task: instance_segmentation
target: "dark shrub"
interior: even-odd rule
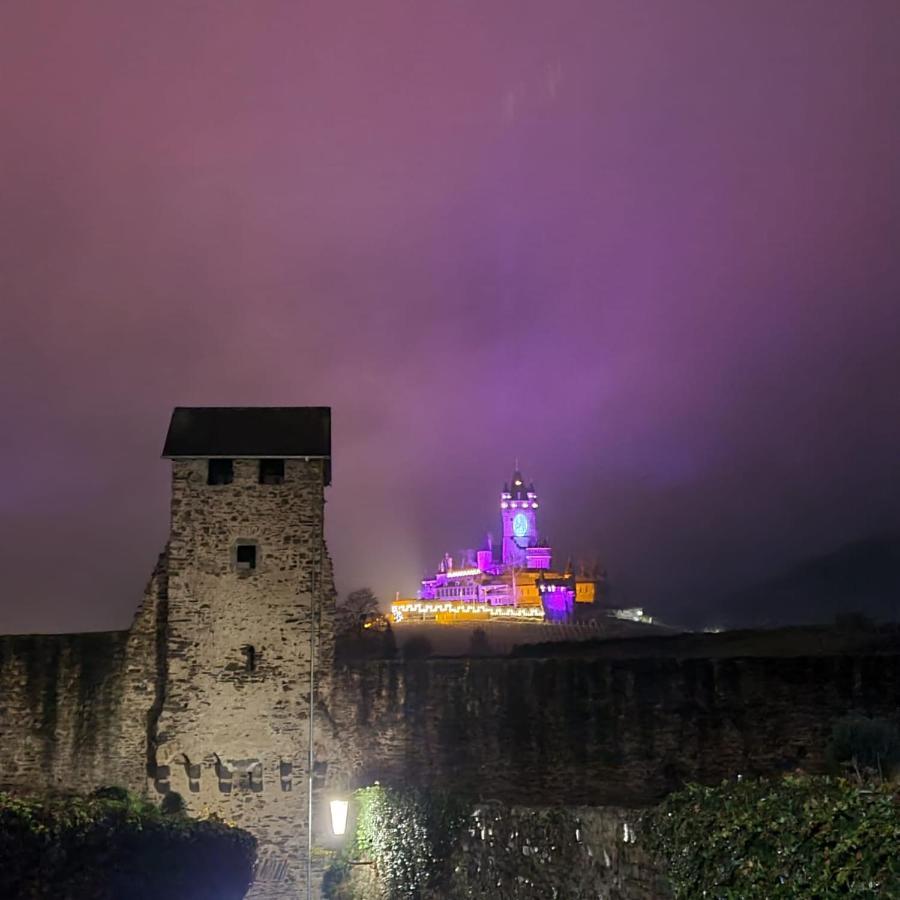
[[[900,766],[900,731],[894,723],[883,719],[874,719],[859,715],[851,715],[838,720],[834,725],[828,751],[828,757],[832,762],[850,767],[859,777],[868,776],[886,777],[896,772]]]
[[[197,821],[185,817],[165,816],[155,805],[116,789],[105,789],[94,796],[48,799],[0,794],[0,898],[96,900],[241,900],[251,883],[257,841],[250,834],[217,821]]]
[[[900,808],[891,785],[879,784],[863,787],[846,779],[797,776],[774,780],[746,779],[713,787],[688,785],[647,814],[643,824],[643,843],[657,855],[677,900],[694,900],[701,897],[765,900],[772,898],[900,897],[900,862],[896,850],[900,824]]]
[[[184,799],[180,793],[172,791],[164,795],[163,799],[160,803],[160,810],[165,815],[183,815],[186,811],[186,805]]]

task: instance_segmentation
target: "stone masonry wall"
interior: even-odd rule
[[[93,634],[8,636],[0,639],[0,784],[4,788],[32,792],[61,792],[92,788],[111,779],[135,781],[129,763],[122,760],[118,746],[119,711],[122,700],[126,631]]]
[[[337,733],[344,735],[343,754],[357,784],[415,785],[456,791],[471,797],[528,805],[639,805],[652,803],[687,779],[710,783],[739,774],[767,773],[800,767],[812,771],[821,770],[832,721],[852,710],[895,718],[900,707],[900,655],[854,657],[698,659],[450,659],[410,662],[371,661],[337,669],[330,703]]]
[[[86,792],[102,786],[119,785],[141,793],[146,786],[148,717],[158,690],[156,654],[156,615],[159,597],[165,595],[165,568],[162,556],[149,584],[134,625],[130,631],[60,635],[25,635],[0,637],[0,788],[22,792]]]
[[[331,631],[327,606],[334,601],[330,567],[323,541],[324,481],[322,461],[285,460],[285,483],[277,485],[258,484],[258,460],[235,459],[232,484],[208,486],[206,460],[174,460],[173,469],[171,534],[168,548],[165,638],[165,691],[151,736],[157,768],[154,790],[181,792],[193,814],[211,811],[253,832],[260,841],[260,861],[251,897],[300,897],[305,884],[310,653],[310,634],[321,618]],[[257,542],[257,569],[239,572],[235,564],[235,546],[244,541]],[[319,675],[327,679],[331,644],[325,643]]]

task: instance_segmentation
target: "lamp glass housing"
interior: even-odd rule
[[[345,799],[334,799],[330,801],[330,810],[332,830],[335,835],[340,836],[345,834],[348,815],[349,801]]]

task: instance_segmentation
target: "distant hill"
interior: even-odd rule
[[[729,627],[832,622],[836,616],[860,613],[873,619],[896,621],[900,618],[900,535],[891,534],[872,537],[847,544],[830,553],[803,561],[781,575],[724,597],[716,607],[716,623]]]

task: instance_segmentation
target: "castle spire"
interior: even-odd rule
[[[513,473],[510,488],[510,492],[513,499],[524,499],[527,492],[522,474],[518,467],[518,459],[516,459],[516,468]]]

